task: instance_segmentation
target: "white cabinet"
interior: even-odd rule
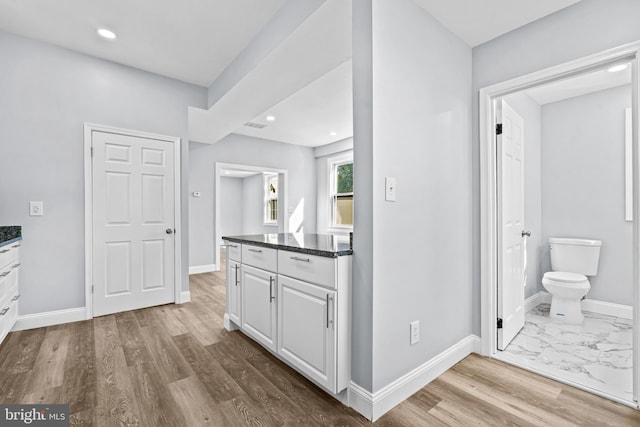
[[[351,282],[351,256],[327,257],[259,246],[248,243],[232,244],[241,246],[228,250],[227,269],[227,312],[225,316],[225,326],[230,330],[240,328],[242,332],[251,337],[308,378],[331,393],[339,393],[347,387],[350,377],[350,335],[351,329],[350,306]]]
[[[16,242],[0,247],[0,341],[1,343],[13,327],[17,318],[19,293],[18,289],[19,269],[20,271],[19,253],[20,243]]]
[[[241,268],[242,298],[242,314],[241,329],[264,346],[272,351],[276,351],[276,307],[277,277],[275,273],[253,267],[243,264]]]
[[[333,291],[289,277],[278,275],[278,354],[285,360],[319,384],[336,393],[336,326],[338,321],[336,317],[337,293]]]

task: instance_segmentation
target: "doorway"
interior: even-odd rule
[[[85,265],[87,318],[179,301],[177,294],[181,290],[179,237],[180,211],[180,139],[141,132],[89,124],[85,124],[85,234],[86,250]]]
[[[633,131],[631,141],[632,153],[633,188],[632,217],[638,218],[639,175],[638,170],[640,156],[637,149],[638,109],[638,60],[640,43],[635,43],[508,81],[485,88],[480,91],[481,191],[481,287],[482,353],[488,356],[502,358],[498,347],[506,347],[504,342],[500,343],[499,326],[499,315],[503,301],[497,298],[502,270],[500,246],[503,227],[501,221],[501,164],[502,156],[496,135],[496,126],[501,122],[496,118],[497,104],[501,104],[504,97],[526,90],[618,65],[622,63],[630,63],[632,72],[632,110],[631,119]],[[637,407],[640,380],[638,359],[639,355],[640,324],[637,313],[640,306],[640,295],[638,265],[638,258],[640,242],[640,228],[635,220],[632,225],[633,272],[631,276],[633,291],[632,303],[633,309],[633,394],[627,398],[620,398],[541,371],[539,373],[601,395],[631,406]],[[519,277],[526,280],[526,268]],[[528,231],[524,227],[519,231],[524,236]],[[527,369],[531,367],[521,366]]]
[[[288,198],[288,170],[259,166],[215,162],[215,188],[214,231],[215,271],[221,270],[221,249],[223,233],[222,220],[223,216],[223,180],[231,178],[256,181],[258,186],[251,185],[251,192],[256,194],[251,198],[258,200],[258,208],[252,207],[253,212],[260,218],[264,217],[263,224],[267,227],[251,227],[252,233],[287,233],[289,229]],[[269,200],[270,196],[262,193],[261,187],[272,188],[278,199]],[[232,227],[233,231],[243,227]],[[258,188],[257,194],[254,188]],[[268,221],[273,219],[278,218],[274,221]]]

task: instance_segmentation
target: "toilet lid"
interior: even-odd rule
[[[548,278],[548,279],[560,282],[571,283],[583,282],[583,281],[587,280],[586,276],[576,273],[567,272],[551,271],[553,272],[548,272],[544,274],[544,278]]]

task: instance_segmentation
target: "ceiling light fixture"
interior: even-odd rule
[[[330,131],[330,136],[335,136],[338,134],[334,131],[332,131],[331,133]]]
[[[272,115],[268,115],[267,117],[266,115],[266,120],[270,122],[271,122],[275,121],[275,117]]]
[[[616,72],[624,70],[628,67],[628,64],[620,64],[610,67],[608,70],[608,72]]]
[[[112,40],[116,38],[117,37],[115,33],[113,31],[103,28],[99,28],[97,31],[97,32],[101,37]]]

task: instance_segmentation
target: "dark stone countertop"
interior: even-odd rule
[[[341,236],[326,234],[281,233],[264,234],[233,236],[226,236],[221,239],[237,243],[245,243],[253,245],[302,253],[319,256],[335,258],[341,256],[352,255],[353,251],[350,245],[348,236]]]
[[[22,226],[0,226],[0,247],[7,245],[14,242],[22,239]]]

